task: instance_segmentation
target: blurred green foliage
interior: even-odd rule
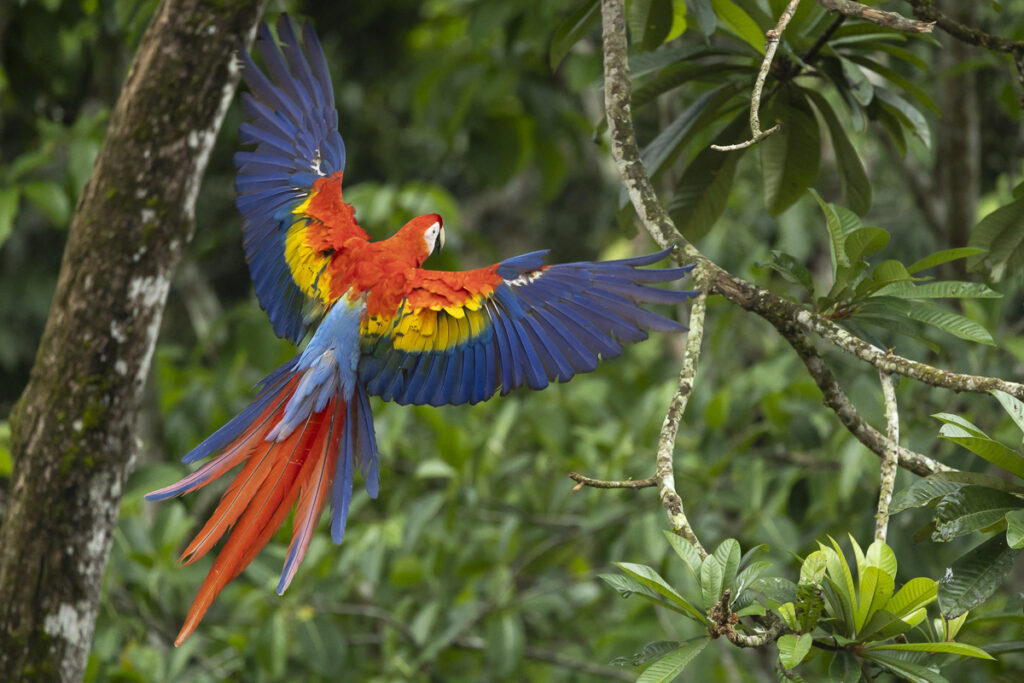
[[[128,485],[109,565],[87,678],[96,681],[451,680],[630,680],[636,670],[608,665],[633,653],[666,654],[656,641],[686,642],[707,630],[664,607],[619,598],[597,578],[619,561],[648,564],[673,586],[687,586],[687,571],[661,536],[666,520],[655,491],[572,491],[571,471],[612,479],[650,476],[658,431],[675,383],[682,341],[662,335],[570,384],[468,407],[436,409],[374,404],[383,461],[381,499],[357,495],[343,547],[318,534],[290,590],[280,599],[273,592],[286,549],[285,531],[216,602],[197,634],[178,650],[169,646],[210,560],[179,569],[176,554],[217,499],[215,491],[157,505],[142,502],[142,494],[181,476],[179,457],[248,402],[255,381],[295,351],[275,337],[251,294],[231,188],[240,110],[231,106],[199,197],[197,232],[170,297],[140,426],[145,448]],[[884,287],[915,287],[913,278],[884,279],[886,260],[908,264],[953,246],[914,210],[899,157],[917,173],[931,174],[937,95],[950,75],[933,69],[936,45],[848,21],[817,49],[821,70],[769,84],[762,121],[784,120],[788,127],[757,150],[720,154],[705,147],[746,137],[746,104],[768,28],[786,3],[779,0],[631,1],[636,120],[649,167],[676,221],[703,251],[732,272],[824,311],[862,306]],[[385,0],[369,4],[282,1],[271,8],[312,20],[329,55],[348,154],[347,193],[368,230],[383,237],[411,215],[436,210],[445,214],[450,246],[432,266],[474,267],[523,251],[549,247],[558,261],[619,255],[650,246],[645,237],[632,240],[631,215],[606,152],[594,139],[601,126],[599,11],[593,1]],[[676,482],[692,523],[709,547],[734,538],[744,547],[771,546],[759,556],[780,576],[799,576],[801,561],[827,536],[869,538],[878,486],[877,459],[840,427],[794,353],[766,322],[712,298],[702,363],[677,445]],[[27,380],[54,286],[69,217],[86,179],[123,77],[156,1],[83,0],[22,3],[0,9],[0,457],[2,482],[10,472],[6,416]],[[1021,116],[1007,59],[982,52],[959,68],[978,71],[981,117],[982,143],[980,225],[971,256],[973,295],[942,308],[990,334],[993,345],[976,344],[914,319],[861,329],[854,313],[837,319],[882,346],[941,366],[1015,379],[1024,360],[1019,324],[1021,304],[1019,158],[1011,153]],[[964,449],[936,438],[931,412],[955,413],[1006,442],[1014,423],[986,397],[961,396],[906,380],[899,385],[903,444],[964,470],[996,472]],[[938,579],[977,539],[914,545],[929,510],[895,516],[888,540],[900,561],[900,576]],[[957,640],[983,646],[1020,637],[1020,570],[964,623]],[[686,669],[692,680],[771,680],[776,654],[713,642]],[[809,0],[803,2],[780,52],[779,68],[796,69],[834,19]],[[828,362],[868,421],[883,423],[876,372],[837,353]],[[1009,642],[997,663],[961,662],[942,669],[949,680],[1016,678],[1024,666],[1020,643]],[[1004,36],[1021,34],[1024,2],[1009,0],[985,14]],[[821,657],[802,665],[808,680],[827,675]],[[794,643],[786,642],[785,662],[799,664]],[[917,479],[901,471],[898,490]]]

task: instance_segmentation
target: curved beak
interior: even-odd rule
[[[445,231],[443,226],[439,230],[438,251],[439,253],[443,249],[445,242]]]

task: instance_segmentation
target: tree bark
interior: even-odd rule
[[[148,27],[111,118],[107,136],[72,221],[56,291],[29,383],[11,417],[14,469],[9,500],[0,533],[0,680],[79,680],[83,674],[92,637],[102,579],[125,479],[137,447],[136,420],[172,274],[193,231],[196,194],[216,135],[237,83],[239,70],[233,55],[239,46],[250,41],[266,0],[163,0]]]

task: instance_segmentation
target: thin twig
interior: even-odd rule
[[[934,29],[935,21],[918,21],[907,18],[895,12],[881,10],[850,0],[818,0],[819,4],[829,11],[836,12],[848,17],[860,19],[905,32],[918,33],[929,33]]]
[[[575,472],[572,472],[567,476],[578,483],[573,489],[574,492],[586,487],[605,489],[637,489],[654,487],[658,485],[658,478],[654,476],[642,479],[614,480],[601,480],[588,477]]]
[[[791,0],[783,11],[775,28],[766,32],[766,47],[765,54],[752,91],[750,113],[750,124],[752,136],[749,140],[737,144],[721,146],[712,144],[710,148],[719,151],[730,151],[746,148],[775,133],[781,128],[781,124],[777,123],[771,128],[765,131],[761,130],[759,111],[763,88],[783,32],[792,18],[801,0]]]
[[[899,420],[898,410],[893,379],[892,375],[884,372],[879,372],[884,402],[884,411],[888,428],[887,433],[888,441],[885,454],[881,463],[881,480],[875,527],[875,540],[885,543],[889,518],[889,505],[892,498],[898,466]]]

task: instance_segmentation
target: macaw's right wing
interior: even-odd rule
[[[646,340],[648,331],[685,332],[685,325],[643,308],[649,304],[676,304],[698,293],[651,286],[680,279],[690,268],[641,269],[666,257],[668,250],[644,256],[607,262],[585,262],[544,265],[545,251],[525,254],[479,270],[458,272],[421,271],[398,311],[388,314],[370,311],[363,324],[359,375],[369,394],[402,404],[446,405],[478,402],[525,385],[540,390],[553,381],[566,382],[576,374],[595,370],[599,361],[620,355],[624,344]]]
[[[237,206],[243,217],[245,250],[257,296],[277,335],[298,343],[334,300],[345,290],[344,283],[334,282],[328,271],[334,254],[344,250],[348,240],[367,241],[368,235],[356,223],[352,207],[343,201],[341,187],[346,155],[344,143],[338,129],[338,117],[327,63],[318,40],[310,25],[304,26],[302,47],[286,14],[276,24],[281,47],[276,44],[266,23],[259,27],[257,45],[266,68],[266,75],[257,67],[250,56],[242,54],[243,76],[251,91],[242,95],[243,109],[250,120],[240,126],[242,144],[256,144],[255,150],[235,153]]]

